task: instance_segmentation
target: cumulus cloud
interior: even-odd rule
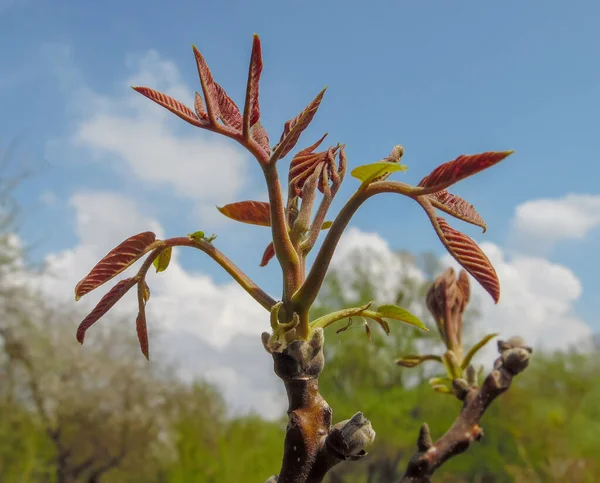
[[[69,109],[75,121],[69,137],[73,147],[84,149],[88,154],[83,158],[100,161],[133,183],[141,183],[146,188],[168,188],[175,196],[195,202],[195,213],[202,215],[214,214],[214,204],[222,204],[236,199],[241,191],[249,188],[249,170],[251,166],[249,155],[232,141],[187,125],[165,109],[131,91],[129,85],[145,85],[166,93],[189,105],[193,105],[193,89],[182,81],[178,68],[172,61],[162,58],[154,49],[139,55],[129,55],[126,60],[126,66],[131,74],[120,82],[114,94],[97,92],[89,86],[73,62],[69,47],[53,45],[46,48],[49,58],[53,59],[53,68],[61,86],[70,98]]]
[[[158,274],[149,273],[148,281],[152,295],[146,309],[150,333],[150,349],[157,347],[171,359],[179,363],[184,377],[204,377],[217,385],[237,412],[254,411],[266,417],[281,416],[285,396],[272,371],[272,361],[261,346],[260,333],[268,328],[268,313],[234,282],[218,284],[204,274],[185,271],[178,260],[178,253],[175,249],[168,271]],[[74,248],[50,255],[46,258],[47,272],[30,282],[57,303],[73,301],[73,287],[110,249],[132,234],[150,229],[161,236],[162,228],[156,221],[140,212],[134,201],[121,195],[108,192],[82,192],[73,196],[70,203],[75,213],[75,232],[79,241]],[[127,294],[111,311],[116,315],[121,315],[131,320],[133,330],[137,304],[134,292]],[[102,287],[77,302],[89,310],[107,290]],[[93,337],[94,327],[87,337]]]
[[[528,201],[517,206],[512,224],[512,228],[515,244],[522,248],[537,251],[547,251],[557,243],[566,240],[583,240],[589,232],[600,226],[600,195],[582,194],[569,194],[560,198],[548,199],[536,199]]]
[[[364,232],[355,227],[351,227],[341,238],[331,263],[331,269],[338,274],[342,289],[348,298],[354,298],[358,296],[356,282],[359,277],[370,281],[377,286],[377,294],[380,299],[389,303],[395,299],[396,295],[407,279],[421,283],[425,280],[425,275],[414,263],[410,263],[392,250],[387,242],[377,233]]]
[[[509,258],[500,247],[492,243],[486,242],[479,244],[496,269],[501,285],[501,297],[499,303],[495,305],[489,295],[471,278],[472,293],[478,298],[481,315],[478,327],[482,333],[498,332],[504,337],[519,335],[534,347],[548,349],[565,349],[574,344],[580,344],[593,333],[590,328],[576,313],[575,304],[582,294],[582,284],[575,274],[568,268],[543,258],[518,255]],[[443,259],[445,263],[459,269],[455,260],[446,254]]]
[[[489,295],[471,278],[472,292],[477,300],[480,317],[475,329],[482,335],[497,331],[504,337],[520,335],[536,348],[563,349],[573,344],[579,344],[592,334],[590,327],[576,314],[575,305],[582,293],[582,283],[569,268],[540,257],[522,255],[509,257],[495,244],[485,242],[480,245],[496,268],[501,284],[501,298],[499,304],[495,305]],[[404,260],[391,250],[387,242],[378,233],[366,233],[352,227],[341,240],[331,267],[339,274],[345,290],[351,291],[357,276],[364,276],[376,283],[381,300],[390,301],[406,278],[418,281],[425,281],[425,276],[415,265]],[[447,266],[460,267],[452,257],[444,255],[441,261]],[[492,345],[486,357],[494,358]],[[357,273],[356,266],[362,267],[364,273]],[[349,262],[357,259],[357,263]]]

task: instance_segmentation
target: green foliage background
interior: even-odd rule
[[[63,342],[71,337],[80,315],[43,306],[33,293],[20,293],[22,304],[5,282],[11,275],[16,254],[10,244],[10,226],[0,221],[0,309],[0,330],[12,329],[35,370],[14,359],[15,349],[1,336],[0,361],[0,480],[4,483],[94,483],[214,483],[262,482],[279,470],[286,419],[284,413],[276,423],[253,416],[229,418],[223,397],[211,386],[201,381],[188,385],[173,381],[172,374],[155,359],[150,370],[134,361],[141,360],[135,340],[129,341],[118,325],[104,337],[105,346],[89,349],[93,354],[80,365],[81,351],[71,360]],[[488,411],[483,421],[485,438],[468,452],[450,461],[435,475],[438,482],[600,482],[600,351],[584,355],[575,353],[535,354],[532,365]],[[428,333],[398,324],[387,337],[374,325],[370,342],[360,321],[356,320],[344,332],[335,332],[349,323],[345,320],[326,330],[326,367],[320,380],[321,391],[334,410],[334,421],[346,419],[360,409],[370,418],[378,435],[368,457],[358,462],[339,465],[329,476],[329,482],[369,483],[397,481],[414,448],[419,426],[427,421],[435,438],[447,429],[460,409],[457,400],[432,391],[426,379],[435,373],[435,362],[407,370],[394,365],[394,359],[423,347],[439,352],[435,329]],[[106,462],[126,427],[129,433],[123,457],[109,470],[94,478],[85,472],[71,479],[59,475],[58,449],[51,436],[48,422],[32,394],[31,380],[40,384],[42,401],[54,428],[59,427],[72,461],[92,460],[92,465]],[[377,298],[377,281],[361,275],[360,261],[356,261],[357,282],[350,300],[335,273],[328,278],[314,316],[344,307],[355,306]],[[395,300],[384,301],[408,307],[432,327],[423,303],[428,284],[405,278]],[[418,263],[431,278],[439,269],[433,256],[418,259],[407,254],[397,254],[409,263]],[[120,406],[125,388],[136,401],[134,409]],[[70,381],[79,381],[69,397]],[[67,326],[71,335],[57,336]],[[478,315],[472,310],[468,318],[473,321]],[[256,351],[264,351],[257,339]],[[33,314],[25,312],[35,305]]]

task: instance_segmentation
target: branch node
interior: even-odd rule
[[[360,412],[358,412],[350,419],[342,421],[334,425],[327,437],[326,442],[327,446],[342,459],[347,460],[357,460],[367,455],[367,452],[363,449],[374,441],[376,434],[369,420]]]
[[[427,423],[423,423],[423,425],[421,426],[417,442],[417,447],[419,452],[425,452],[433,446],[433,442],[431,436],[429,427]]]

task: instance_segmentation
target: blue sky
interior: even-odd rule
[[[265,65],[261,87],[262,120],[272,140],[278,139],[284,121],[297,114],[324,85],[330,86],[315,121],[300,142],[306,146],[328,130],[330,143],[345,142],[351,167],[385,157],[395,144],[403,144],[409,171],[402,177],[415,183],[437,165],[464,153],[512,149],[517,152],[498,166],[458,185],[454,191],[475,204],[490,226],[485,236],[457,221],[452,225],[480,241],[490,241],[510,253],[537,255],[569,268],[583,284],[583,294],[575,303],[577,314],[597,332],[600,328],[597,273],[600,269],[598,212],[586,212],[588,227],[578,239],[568,239],[569,224],[557,225],[556,242],[515,235],[515,209],[524,202],[541,199],[562,200],[569,194],[599,198],[598,117],[600,102],[599,31],[600,5],[594,1],[418,2],[265,1],[175,2],[49,2],[40,0],[0,1],[1,60],[2,64],[0,132],[3,145],[19,139],[19,160],[31,160],[38,173],[20,188],[19,195],[24,207],[23,237],[35,245],[32,254],[36,260],[78,244],[73,194],[97,190],[127,194],[144,215],[158,220],[168,235],[175,236],[199,229],[219,233],[218,245],[261,283],[273,290],[277,282],[277,266],[261,270],[257,266],[269,233],[263,229],[216,221],[196,204],[221,201],[217,195],[195,200],[189,189],[146,177],[122,161],[113,150],[72,139],[107,102],[112,113],[136,93],[127,90],[127,81],[138,76],[152,55],[178,69],[177,83],[199,90],[191,43],[203,52],[215,77],[240,104],[242,98],[253,32],[261,35]],[[408,200],[386,196],[363,207],[352,224],[366,232],[378,231],[392,248],[444,253],[421,210]],[[244,164],[242,187],[231,202],[263,195],[258,168],[240,154]],[[188,267],[205,272],[219,284],[227,278],[199,254],[181,254]],[[165,121],[174,137],[212,139],[174,117]],[[334,208],[350,193],[355,185],[349,176]],[[159,108],[149,105],[147,112],[154,116]],[[197,163],[211,163],[199,153]]]

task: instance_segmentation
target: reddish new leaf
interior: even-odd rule
[[[499,281],[494,267],[478,245],[470,238],[464,234],[454,229],[441,217],[430,217],[436,231],[440,239],[447,249],[450,254],[460,263],[463,268],[473,276],[492,297],[495,303],[499,301],[500,290]]]
[[[461,180],[496,164],[514,152],[515,151],[505,151],[503,152],[488,152],[472,155],[461,155],[454,160],[443,164],[432,171],[429,175],[422,179],[418,186],[430,188],[435,187],[437,191],[442,190],[455,183]]]
[[[274,149],[276,156],[276,160],[285,157],[297,143],[302,132],[308,127],[315,115],[319,107],[326,89],[326,88],[322,90],[300,114],[285,123],[283,132],[281,136],[280,141]]]
[[[119,299],[138,282],[135,278],[129,278],[120,281],[103,297],[89,315],[82,321],[77,330],[76,337],[80,344],[83,344],[86,331],[110,309],[114,306]]]
[[[202,98],[198,92],[195,92],[195,98],[194,107],[197,115],[199,119],[206,120],[208,119],[208,116],[204,107],[204,103]]]
[[[75,292],[76,300],[114,277],[127,268],[147,252],[155,241],[156,235],[151,232],[143,232],[127,239],[108,253],[75,287]]]
[[[260,122],[257,122],[250,130],[250,134],[251,138],[259,144],[264,150],[268,157],[271,153],[268,135],[267,132]]]
[[[242,116],[237,105],[235,103],[227,94],[223,88],[218,83],[213,83],[216,92],[219,108],[220,118],[226,126],[230,126],[239,131],[242,129]]]
[[[206,105],[207,116],[211,123],[216,123],[220,116],[219,109],[219,102],[217,92],[213,78],[204,58],[194,45],[193,49],[197,65],[197,67]]]
[[[195,126],[200,127],[204,126],[204,124],[192,110],[178,101],[165,94],[146,87],[139,87],[131,86],[134,90],[169,110],[185,121]]]
[[[269,262],[275,255],[275,251],[273,242],[271,242],[266,248],[262,258],[259,266],[262,267],[266,266]]]
[[[459,219],[480,227],[482,228],[484,233],[487,229],[487,225],[481,216],[472,205],[462,198],[452,194],[446,190],[442,190],[427,196],[428,197],[433,206]]]
[[[336,168],[335,157],[342,147],[338,145],[334,147],[329,147],[326,151],[315,153],[311,152],[321,144],[326,135],[309,147],[302,150],[294,156],[291,162],[288,177],[288,183],[290,187],[294,189],[296,195],[302,198],[304,185],[309,177],[316,173],[318,177],[318,188],[322,193],[329,189],[329,180],[336,174],[339,176],[342,164],[340,156],[340,166]]]
[[[233,203],[217,208],[221,213],[230,218],[240,222],[262,226],[270,226],[270,207],[269,203],[249,200]]]
[[[258,122],[260,117],[259,98],[259,82],[263,67],[261,45],[259,37],[255,33],[253,40],[253,44],[249,68],[248,79],[246,91],[246,97],[244,111],[244,135],[246,136],[252,126]]]

